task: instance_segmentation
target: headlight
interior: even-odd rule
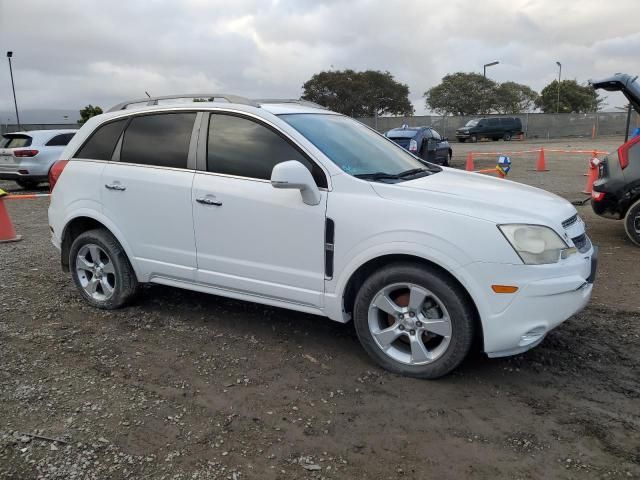
[[[533,265],[550,264],[557,263],[561,258],[565,258],[569,255],[576,252],[574,248],[569,248],[565,241],[552,229],[548,227],[536,225],[512,224],[498,225],[498,227],[525,264]]]

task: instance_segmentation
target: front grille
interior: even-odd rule
[[[580,253],[584,253],[588,251],[591,247],[591,243],[589,237],[585,234],[584,233],[576,237],[572,238],[573,243]]]
[[[563,228],[567,229],[578,221],[578,215],[576,214],[562,222],[562,224]]]

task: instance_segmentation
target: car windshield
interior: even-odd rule
[[[470,127],[476,126],[478,124],[478,120],[469,120],[465,125],[465,126]]]
[[[404,179],[404,175],[411,171],[413,175],[422,172],[431,173],[439,170],[435,165],[425,164],[391,141],[362,124],[348,117],[330,114],[287,114],[279,116],[305,137],[339,167],[348,174],[364,178],[380,179],[400,176]]]

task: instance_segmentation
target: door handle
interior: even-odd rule
[[[201,204],[215,206],[221,206],[223,202],[216,200],[215,200],[209,197],[199,197],[201,198],[196,198],[196,201]]]
[[[127,187],[118,183],[113,183],[111,184],[105,184],[105,187],[108,189],[118,191],[125,191]]]

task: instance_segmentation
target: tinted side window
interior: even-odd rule
[[[492,126],[496,126],[499,125],[499,119],[496,119],[492,118],[487,120],[488,125]]]
[[[99,160],[111,160],[114,149],[125,125],[128,119],[124,118],[101,126],[92,134],[75,156],[77,158],[83,158]]]
[[[145,115],[133,117],[124,134],[120,158],[121,162],[158,166],[180,168],[187,168],[189,148],[196,113],[163,113],[161,114]]]
[[[211,172],[261,179],[270,179],[273,167],[279,163],[290,160],[298,160],[309,169],[319,187],[327,187],[326,179],[321,169],[310,161],[286,140],[270,129],[254,121],[231,115],[211,114],[208,137],[207,162],[207,170]]]
[[[67,133],[63,134],[57,135],[50,140],[46,143],[46,146],[66,146],[74,135],[74,133]]]

